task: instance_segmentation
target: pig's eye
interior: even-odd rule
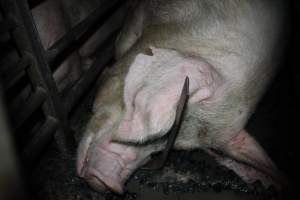
[[[144,140],[140,140],[136,141],[138,140],[130,141],[121,141],[117,140],[113,142],[116,142],[122,144],[133,146],[143,146],[152,145],[161,144],[168,140],[168,139],[169,134],[166,134],[162,136],[155,136],[149,137]],[[155,135],[159,135],[161,134],[157,134]]]

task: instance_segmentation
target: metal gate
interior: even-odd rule
[[[10,112],[14,114],[11,117],[11,126],[15,129],[24,125],[30,116],[38,109],[42,110],[43,119],[31,138],[20,151],[22,155],[21,157],[27,166],[33,165],[51,139],[53,135],[60,149],[63,153],[73,153],[75,148],[75,143],[72,131],[69,124],[69,113],[78,102],[83,94],[91,85],[103,70],[107,63],[112,60],[113,42],[119,30],[121,25],[111,29],[108,37],[104,38],[100,56],[98,56],[92,65],[66,94],[60,94],[52,75],[52,69],[68,57],[73,52],[79,49],[95,31],[105,24],[112,14],[122,8],[125,1],[121,0],[108,0],[83,20],[74,27],[48,49],[44,49],[39,35],[34,22],[29,4],[27,0],[0,0],[1,15],[0,30],[0,34],[9,39],[3,43],[1,53],[5,54],[6,49],[15,46],[19,59],[11,66],[0,66],[2,71],[7,71],[2,79],[4,93],[9,93],[13,91],[16,84],[21,84],[23,78],[27,76],[33,92],[25,102],[12,100]],[[17,95],[12,95],[15,99]]]

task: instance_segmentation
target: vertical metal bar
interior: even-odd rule
[[[74,139],[69,128],[67,112],[65,111],[50,69],[45,57],[45,52],[43,48],[29,8],[27,0],[1,0],[0,3],[5,13],[5,17],[12,19],[17,26],[12,31],[12,35],[17,45],[19,51],[22,57],[28,57],[30,60],[30,65],[27,70],[27,72],[35,88],[38,87],[45,89],[48,97],[42,107],[45,115],[55,118],[58,122],[58,130],[55,135],[56,140],[61,150],[66,153],[70,153],[73,152],[75,144]]]
[[[38,81],[43,82],[48,91],[48,100],[43,106],[44,113],[48,116],[53,116],[58,119],[58,131],[55,135],[56,140],[60,148],[63,152],[68,153],[74,151],[75,143],[73,136],[69,127],[68,116],[58,92],[58,91],[45,55],[45,51],[43,47],[30,10],[27,0],[17,0],[17,5],[25,27],[27,34],[32,49],[32,53],[36,59],[31,59],[37,62],[32,65],[32,70],[29,71],[29,75],[34,78],[37,77],[36,71],[40,73],[40,80],[35,80]]]

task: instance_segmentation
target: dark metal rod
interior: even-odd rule
[[[52,116],[58,119],[59,127],[59,131],[57,131],[55,137],[61,151],[68,153],[72,153],[75,149],[75,142],[69,126],[68,115],[65,111],[64,105],[63,105],[60,97],[48,63],[46,60],[45,52],[40,40],[39,35],[34,22],[27,0],[17,0],[18,3],[17,6],[24,24],[26,34],[30,43],[30,50],[33,56],[33,62],[31,66],[28,70],[29,75],[36,85],[42,85],[48,92],[48,97],[46,102],[43,106],[43,110],[46,115]]]
[[[15,128],[17,128],[24,123],[25,120],[39,107],[40,107],[46,98],[46,92],[43,88],[39,87],[38,86],[34,94],[30,97],[28,101],[22,105],[14,106],[12,106],[16,108],[15,111],[12,112],[17,114],[14,115],[13,121],[13,124]]]
[[[49,143],[53,137],[53,134],[56,130],[58,126],[58,120],[50,116],[49,115],[46,119],[45,123],[41,126],[40,131],[37,132],[37,133],[26,146],[22,152],[21,158],[26,167],[28,168],[32,167],[34,163],[39,157],[42,153],[44,149]]]
[[[112,1],[107,1],[104,3],[98,8],[83,20],[60,39],[48,49],[47,54],[47,56],[49,63],[53,63],[65,50],[71,46],[77,46],[70,51],[69,51],[66,56],[71,54],[73,51],[77,49],[87,41],[92,34],[98,30],[96,29],[95,28],[93,32],[88,34],[90,36],[86,37],[82,37],[88,32],[86,31],[90,29],[97,24],[97,28],[98,27],[102,26],[107,19],[122,5],[124,1],[120,0],[110,0]]]
[[[45,102],[42,106],[43,112],[48,116],[52,116],[58,119],[58,130],[56,136],[56,140],[62,152],[69,153],[73,152],[75,145],[74,139],[70,132],[69,124],[66,113],[61,100],[49,66],[45,56],[45,51],[42,45],[36,28],[34,22],[30,8],[29,8],[27,0],[0,0],[1,6],[3,10],[4,18],[12,17],[16,25],[16,26],[11,32],[14,40],[17,46],[18,50],[22,56],[27,55],[30,57],[30,67],[26,70],[31,80],[32,85],[36,88],[37,87],[44,88],[47,93],[47,98]]]

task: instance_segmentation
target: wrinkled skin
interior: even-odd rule
[[[166,143],[164,136],[173,124],[180,93],[185,77],[188,76],[190,81],[190,95],[183,121],[174,147],[180,149],[188,149],[201,148],[216,158],[219,163],[231,169],[248,183],[260,180],[266,188],[271,185],[281,188],[284,183],[284,177],[260,145],[243,129],[275,72],[283,49],[284,33],[283,24],[285,7],[282,1],[269,1],[265,0],[243,1],[234,0],[230,1],[208,0],[201,1],[193,0],[182,1],[178,0],[147,0],[142,1],[130,1],[133,10],[130,14],[116,44],[117,63],[102,75],[98,92],[94,105],[92,117],[86,128],[78,150],[77,169],[79,176],[85,179],[96,190],[110,189],[122,194],[124,183],[135,170],[149,160],[149,154],[162,150]]]

